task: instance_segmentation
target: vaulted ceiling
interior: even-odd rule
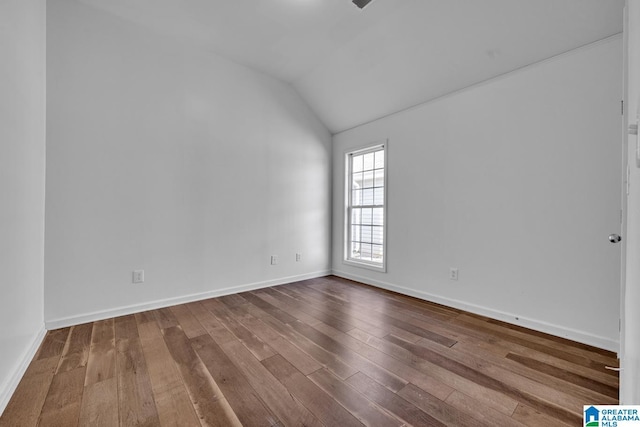
[[[624,0],[376,0],[362,11],[346,0],[80,0],[133,22],[200,43],[216,53],[292,84],[330,130],[336,133],[550,57],[622,32]]]

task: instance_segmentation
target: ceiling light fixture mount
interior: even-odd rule
[[[352,1],[355,5],[361,9],[363,9],[373,1],[374,0],[352,0]]]

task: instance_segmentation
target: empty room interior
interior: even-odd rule
[[[637,131],[640,78],[640,3],[621,0],[373,0],[178,0],[5,0],[0,7],[0,426],[221,425],[293,426],[404,425],[499,426],[583,425],[584,405],[640,404],[640,262],[640,152]]]

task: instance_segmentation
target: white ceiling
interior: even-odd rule
[[[624,0],[376,0],[362,12],[348,0],[79,0],[131,21],[204,44],[216,53],[291,83],[331,131],[335,133],[429,100],[484,80],[621,32]]]

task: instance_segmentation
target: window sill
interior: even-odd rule
[[[379,272],[386,273],[386,263],[381,264],[368,262],[364,261],[360,261],[348,259],[343,259],[343,264],[357,267]]]

